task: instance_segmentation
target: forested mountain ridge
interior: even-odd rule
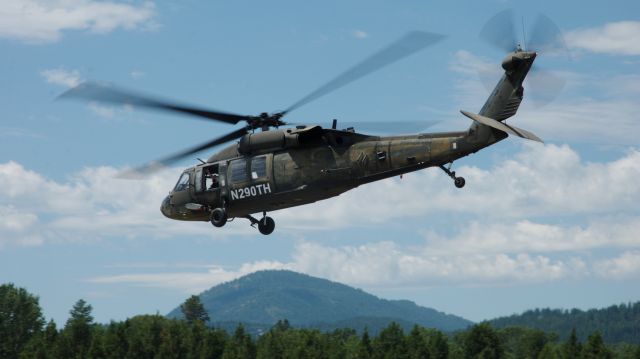
[[[229,322],[258,323],[272,325],[281,319],[286,319],[293,325],[303,327],[318,325],[329,326],[334,323],[347,321],[355,318],[382,318],[415,324],[446,331],[453,331],[467,328],[472,322],[458,316],[442,313],[430,308],[421,307],[410,301],[404,300],[385,300],[346,285],[286,270],[268,270],[253,273],[229,282],[214,287],[198,295],[213,322]],[[181,318],[180,308],[176,308],[167,315],[171,318]]]
[[[241,324],[231,331],[204,326],[208,319],[197,296],[192,296],[181,305],[186,319],[169,319],[160,315],[139,315],[118,322],[96,323],[92,315],[92,305],[81,299],[74,304],[65,323],[59,326],[53,321],[44,319],[38,297],[10,283],[0,285],[0,359],[36,358],[60,359],[75,358],[99,359],[118,358],[244,358],[248,359],[277,358],[446,358],[454,359],[489,358],[519,359],[524,358],[551,359],[567,358],[586,359],[596,358],[615,359],[640,359],[640,346],[628,344],[607,345],[598,331],[590,334],[585,342],[581,342],[574,333],[564,342],[558,341],[556,335],[538,330],[518,327],[496,329],[486,322],[474,325],[464,330],[449,334],[415,325],[407,332],[396,323],[391,323],[376,335],[371,335],[366,331],[358,335],[353,329],[343,328],[327,332],[316,329],[291,327],[287,321],[280,321],[259,336],[250,336]]]
[[[529,310],[521,314],[498,318],[491,320],[492,326],[500,328],[518,326],[540,329],[546,332],[554,332],[558,334],[561,340],[565,340],[569,335],[572,329],[575,328],[577,336],[582,340],[595,331],[599,331],[602,335],[604,341],[608,343],[622,342],[640,344],[640,302],[616,305],[600,309],[581,310],[577,309],[568,310],[554,309],[539,309]]]

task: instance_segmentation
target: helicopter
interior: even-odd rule
[[[512,16],[505,12],[497,15],[489,21],[481,33],[481,38],[509,51],[501,63],[504,73],[478,113],[460,111],[472,121],[469,127],[462,131],[388,136],[375,136],[358,132],[352,127],[340,130],[335,118],[327,129],[319,125],[292,125],[281,119],[290,112],[345,85],[442,40],[442,35],[419,31],[409,33],[309,94],[283,111],[249,116],[190,106],[100,84],[88,82],[66,91],[61,97],[94,100],[114,104],[123,104],[189,115],[232,125],[243,123],[242,127],[224,135],[133,170],[133,174],[143,174],[208,149],[233,141],[230,145],[183,171],[174,187],[160,205],[162,215],[174,220],[210,222],[215,228],[223,227],[230,219],[245,218],[263,234],[268,236],[275,230],[275,221],[266,213],[332,198],[361,185],[436,166],[450,177],[457,188],[465,187],[465,179],[451,169],[453,162],[512,136],[542,142],[535,134],[504,122],[516,114],[524,96],[523,82],[538,55],[531,43],[525,51],[513,38],[504,39],[505,18]],[[550,27],[543,20],[544,31]],[[551,31],[553,39],[557,37],[556,31]],[[256,212],[263,215],[259,218],[255,217]],[[507,21],[507,27],[514,27]]]

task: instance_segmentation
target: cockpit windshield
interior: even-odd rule
[[[186,172],[182,174],[177,183],[174,189],[174,191],[182,191],[188,188],[189,182],[189,174],[190,173]]]

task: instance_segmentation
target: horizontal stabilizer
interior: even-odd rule
[[[465,111],[461,111],[462,114],[471,119],[475,121],[507,133],[513,135],[530,140],[537,141],[542,143],[543,141],[538,137],[534,134],[528,131],[512,126],[506,124],[490,118],[476,114]]]

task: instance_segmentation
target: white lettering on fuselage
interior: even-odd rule
[[[230,190],[231,196],[231,200],[235,200],[248,198],[266,194],[271,193],[270,183],[260,184],[242,188]]]

